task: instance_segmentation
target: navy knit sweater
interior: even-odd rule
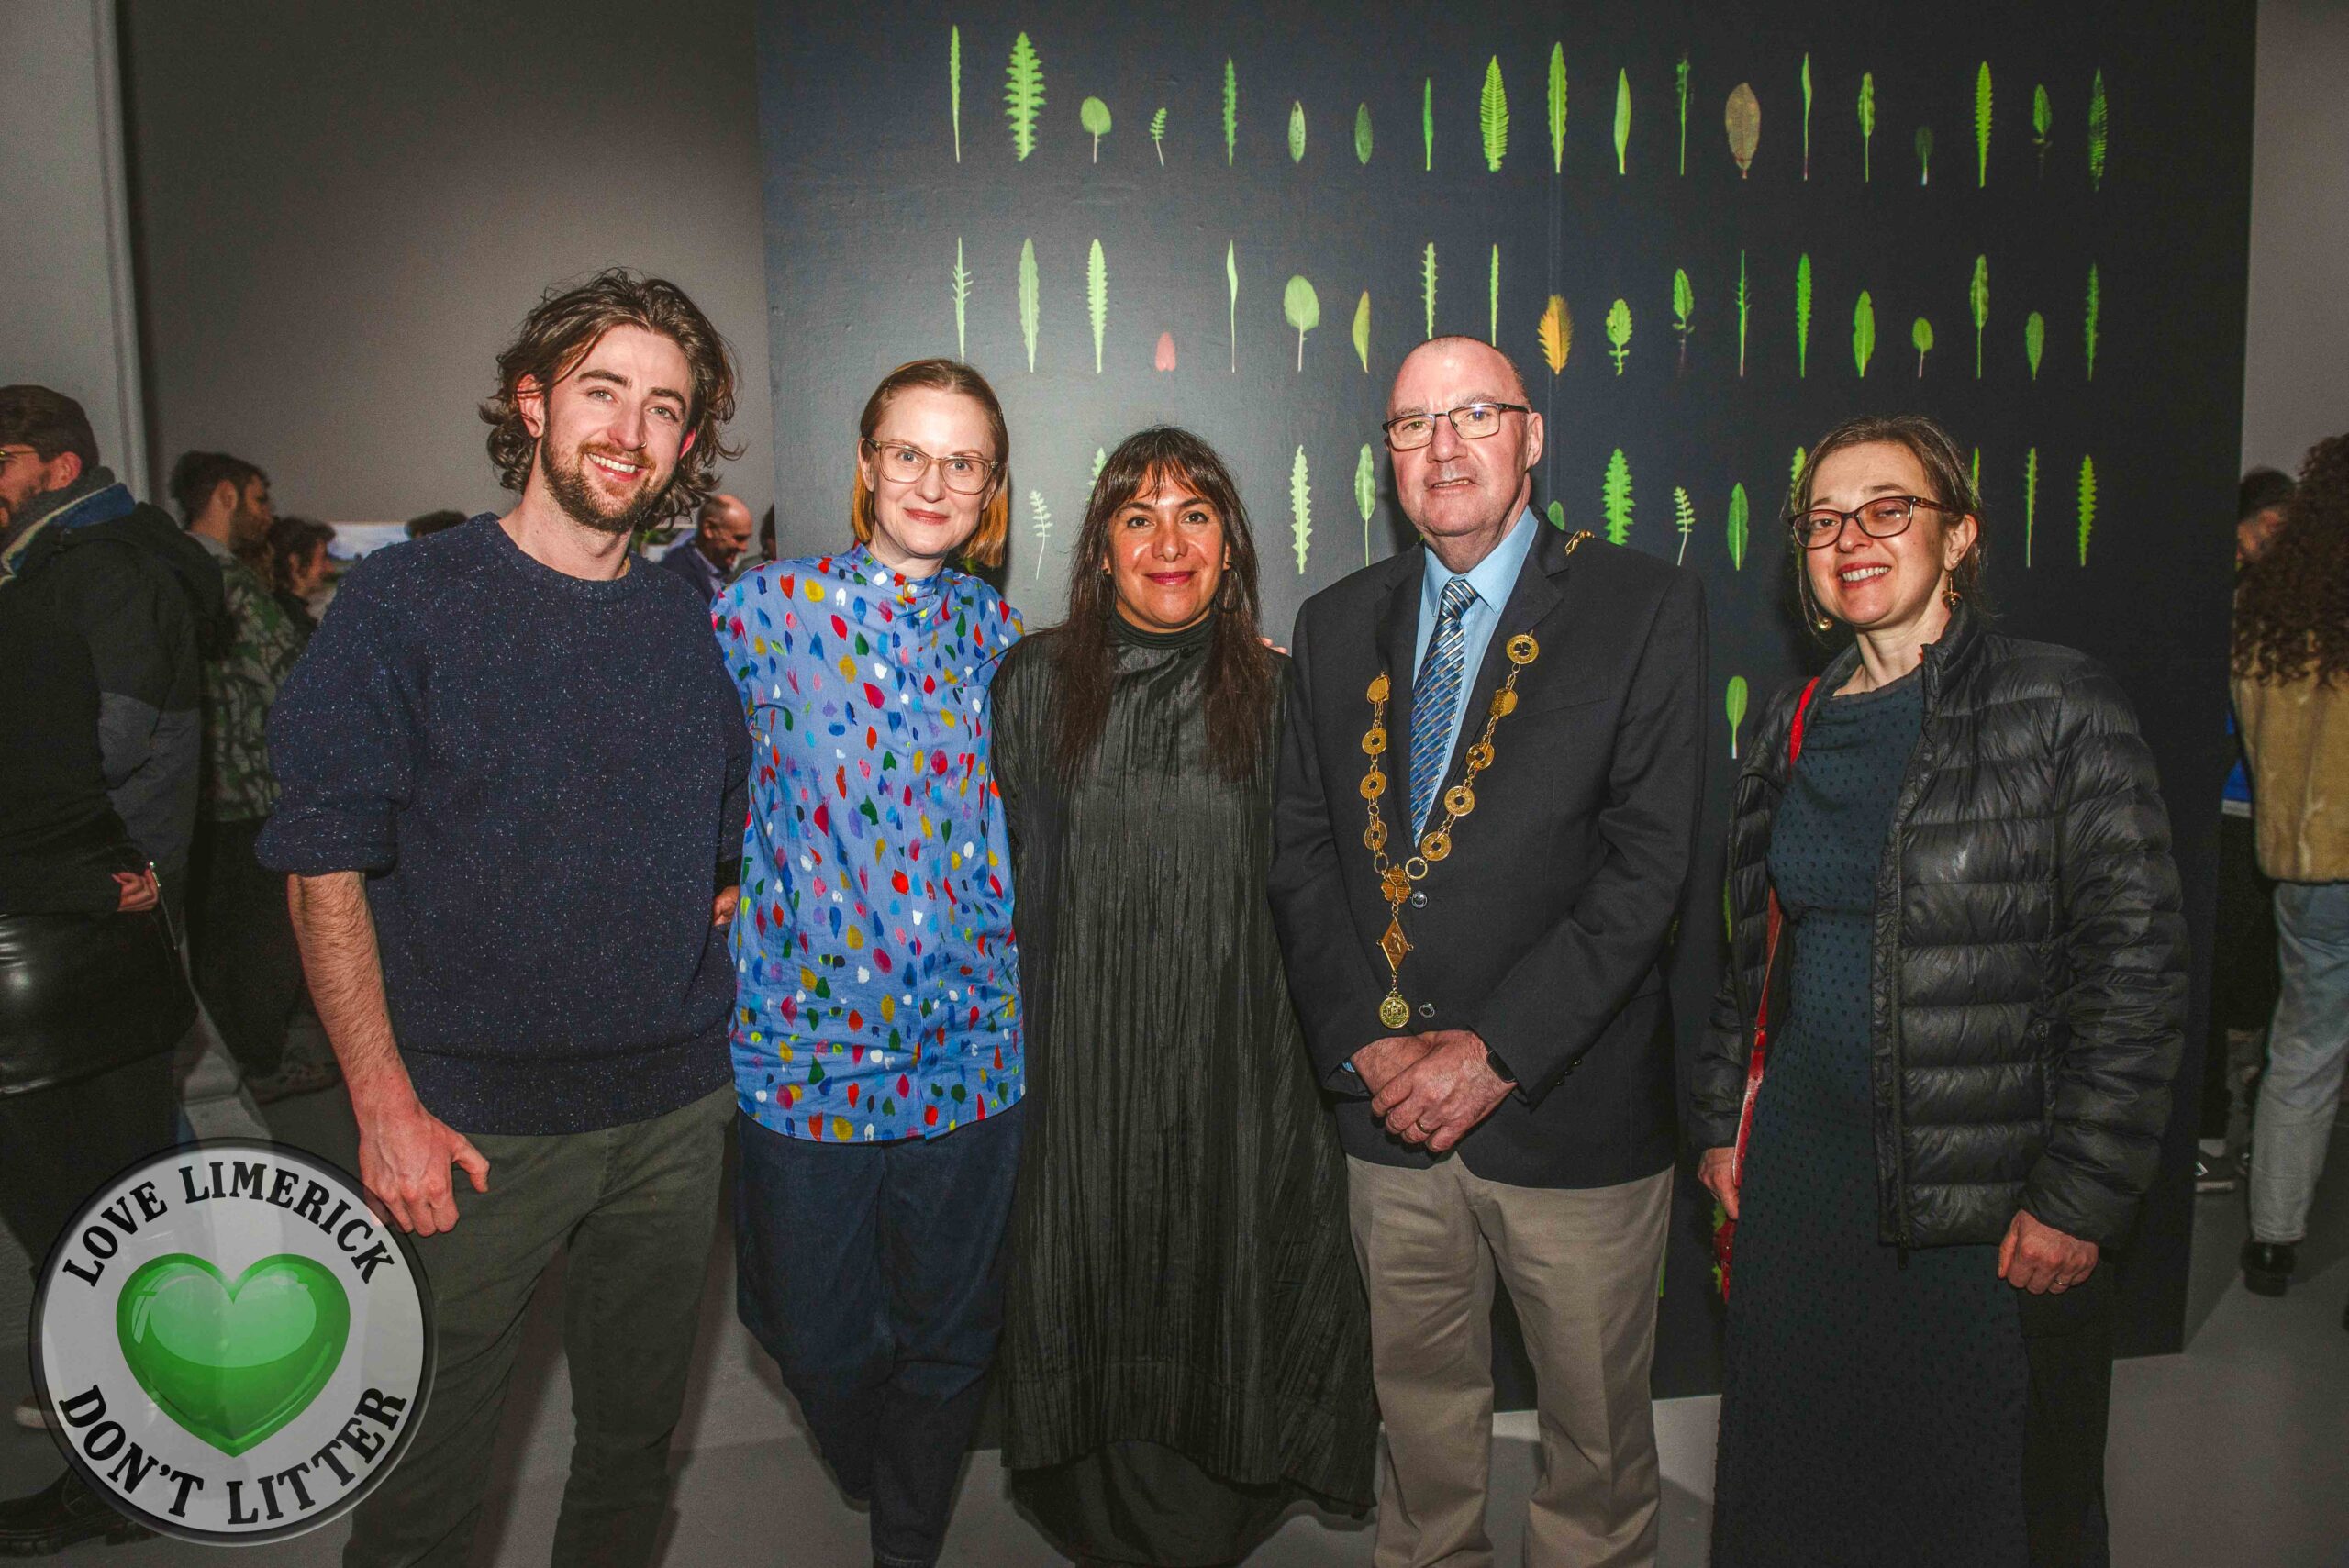
[[[639,562],[614,582],[576,580],[534,562],[486,514],[445,533],[384,549],[353,568],[274,707],[267,737],[282,799],[258,846],[263,863],[287,873],[365,872],[395,1040],[425,1107],[462,1132],[553,1135],[660,1116],[731,1082],[726,1035],[734,988],[725,933],[710,928],[711,898],[740,869],[749,748],[744,720],[703,610],[686,583]]]

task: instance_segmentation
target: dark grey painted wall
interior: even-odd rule
[[[618,262],[671,276],[698,301],[737,349],[742,390],[734,435],[749,449],[728,483],[760,510],[771,498],[770,408],[750,4],[738,0],[657,8],[598,0],[500,0],[494,5],[236,0],[203,6],[127,0],[122,23],[154,465],[159,475],[188,447],[230,449],[271,471],[280,506],[344,521],[398,519],[437,506],[504,507],[473,407],[492,385],[495,355],[548,282]]]

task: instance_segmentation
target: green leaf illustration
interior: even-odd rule
[[[1689,336],[1691,332],[1694,304],[1692,285],[1685,269],[1675,269],[1673,285],[1674,328],[1679,339],[1679,370],[1685,373]]]
[[[1376,469],[1373,448],[1366,443],[1360,448],[1353,486],[1353,495],[1363,525],[1364,557],[1364,564],[1369,564],[1371,558],[1371,542],[1370,525],[1375,513],[1377,499]]]
[[[1286,320],[1298,334],[1297,371],[1301,373],[1304,344],[1307,332],[1319,326],[1319,307],[1317,295],[1310,282],[1301,275],[1292,275],[1285,288],[1283,307]]]
[[[1087,276],[1087,304],[1096,356],[1097,375],[1102,372],[1103,350],[1108,306],[1108,292],[1106,261],[1098,238],[1092,241],[1088,257]]]
[[[1479,118],[1484,154],[1489,172],[1498,172],[1507,150],[1509,122],[1506,94],[1497,59],[1496,55],[1489,60],[1479,99]]]
[[[1494,346],[1497,347],[1498,316],[1499,267],[1498,248],[1497,243],[1491,248],[1488,278],[1488,339]]]
[[[1733,570],[1742,570],[1746,555],[1750,533],[1750,504],[1744,487],[1741,483],[1733,484],[1729,504],[1726,527],[1727,544]]]
[[[1040,291],[1038,272],[1033,243],[1031,239],[1023,239],[1019,270],[1018,303],[1029,371],[1034,372],[1040,317]]]
[[[2032,114],[2033,144],[2038,152],[2039,171],[2043,177],[2046,154],[2051,144],[2052,104],[2044,83],[2034,85]]]
[[[1677,173],[1684,178],[1686,172],[1687,117],[1690,88],[1690,58],[1685,50],[1675,65],[1675,90],[1677,102],[1678,133]]]
[[[1805,251],[1799,258],[1796,284],[1796,319],[1798,356],[1798,376],[1807,377],[1807,360],[1808,339],[1812,313],[1811,261]]]
[[[959,26],[950,26],[950,112],[952,127],[955,161],[961,162],[960,123],[961,53]]]
[[[2097,266],[2092,263],[2089,270],[2084,321],[2084,343],[2086,358],[2086,378],[2093,379],[2099,336],[2099,323],[2100,301],[2099,277]]]
[[[1044,81],[1041,60],[1024,30],[1017,35],[1007,72],[1006,109],[1018,161],[1025,161],[1034,150],[1039,114],[1045,103]]]
[[[1972,319],[1976,334],[1976,379],[1982,376],[1982,337],[1988,315],[1988,289],[1987,255],[1977,255],[1969,289],[1969,298]]]
[[[1802,60],[1800,76],[1803,104],[1802,138],[1802,179],[1808,182],[1809,174],[1810,141],[1810,120],[1813,100],[1813,90],[1809,56],[1807,51]]]
[[[1872,72],[1864,72],[1857,100],[1857,113],[1864,140],[1864,183],[1870,179],[1869,159],[1876,121],[1875,95]]]
[[[1232,58],[1227,57],[1222,87],[1222,126],[1227,154],[1227,167],[1232,166],[1236,146],[1236,132],[1238,121],[1238,95],[1235,67]]]
[[[1110,112],[1105,103],[1097,97],[1087,96],[1079,108],[1082,128],[1093,137],[1092,161],[1097,164],[1099,139],[1110,131],[1112,124]]]
[[[1610,354],[1618,375],[1622,375],[1630,340],[1632,335],[1632,317],[1627,300],[1618,297],[1609,307],[1604,321],[1605,333],[1611,346]]]
[[[2045,336],[2045,321],[2040,311],[2032,311],[2027,317],[2024,329],[2026,354],[2031,378],[2035,382],[2038,378],[2043,358]]]
[[[1987,188],[1987,166],[1992,120],[1992,80],[1988,65],[1986,60],[1980,64],[1976,83],[1975,124],[1977,150],[1977,188]]]
[[[1802,476],[1807,460],[1807,450],[1799,445],[1795,450],[1792,462],[1787,511],[1791,512],[1800,493]]]
[[[2025,475],[2026,479],[2026,539],[2024,563],[2027,569],[2032,563],[2032,541],[2035,529],[2035,507],[2039,469],[2038,454],[2034,446],[2027,453]]]
[[[1760,131],[1760,106],[1750,83],[1742,83],[1730,94],[1725,109],[1724,117],[1731,151],[1739,168],[1742,179],[1746,178],[1757,149]]]
[[[1912,325],[1912,343],[1918,353],[1918,375],[1920,380],[1924,373],[1925,358],[1933,347],[1933,332],[1930,320],[1919,316]]]
[[[951,288],[957,335],[957,358],[967,358],[965,344],[965,313],[972,278],[964,264],[963,241],[958,234],[955,264],[951,278]]]
[[[1432,162],[1433,119],[1432,111],[1432,79],[1429,77],[1423,79],[1422,111],[1423,157],[1423,172],[1431,172]]]
[[[1360,164],[1366,165],[1370,161],[1374,147],[1372,119],[1366,102],[1358,104],[1354,126],[1354,149]]]
[[[1364,370],[1367,373],[1369,370],[1368,358],[1371,306],[1370,294],[1364,290],[1360,297],[1352,326],[1352,339]]]
[[[1920,185],[1930,185],[1930,161],[1934,144],[1933,133],[1929,124],[1919,128],[1915,139],[1915,149],[1920,163]]]
[[[1727,684],[1725,696],[1725,710],[1731,732],[1731,758],[1735,761],[1739,755],[1739,733],[1749,708],[1749,689],[1747,680],[1742,675],[1731,675]]]
[[[1978,498],[1981,493],[1981,465],[1980,450],[1977,446],[1972,450],[1970,468],[1970,484],[1973,495]]]
[[[1436,248],[1431,241],[1425,248],[1422,267],[1423,299],[1425,314],[1425,334],[1431,339],[1434,335],[1434,327],[1437,278]]]
[[[1553,173],[1562,172],[1568,107],[1568,82],[1562,43],[1553,43],[1549,67],[1547,83],[1547,112],[1549,134],[1553,154]]]
[[[1306,571],[1310,534],[1310,504],[1308,461],[1304,448],[1300,444],[1294,457],[1290,484],[1293,520],[1293,540],[1298,573],[1302,575]]]
[[[1307,132],[1305,117],[1300,101],[1294,101],[1288,121],[1287,140],[1288,149],[1293,163],[1301,162],[1306,149]]]
[[[2084,455],[2079,474],[2077,507],[2078,517],[2078,561],[2083,567],[2087,564],[2092,528],[2097,507],[2097,484],[2092,457]]]
[[[1549,298],[1537,326],[1537,336],[1544,361],[1554,376],[1562,373],[1570,354],[1573,330],[1572,316],[1563,295],[1552,295]]]
[[[1562,532],[1565,532],[1566,525],[1564,510],[1562,501],[1551,500],[1544,508],[1544,515],[1547,520],[1553,528]]]
[[[1043,561],[1052,529],[1052,518],[1041,492],[1031,489],[1027,493],[1031,529],[1037,541],[1037,559],[1036,574],[1041,581]]]
[[[1106,466],[1107,455],[1106,449],[1097,446],[1088,481],[1089,485],[1097,482],[1102,472]]]
[[[1675,485],[1673,490],[1673,496],[1675,531],[1680,535],[1680,542],[1675,557],[1675,564],[1683,563],[1689,537],[1694,529],[1695,515],[1693,505],[1685,488]]]
[[[1150,133],[1161,167],[1164,166],[1163,142],[1166,126],[1168,109],[1163,106],[1156,109],[1150,124]]]
[[[2100,68],[2094,74],[2087,119],[2087,153],[2092,189],[2099,190],[2106,165],[2109,108]]]
[[[1857,374],[1864,379],[1876,345],[1876,328],[1874,309],[1869,291],[1862,290],[1854,308],[1853,344]]]
[[[1236,373],[1236,305],[1239,284],[1236,264],[1235,244],[1228,241],[1226,267],[1230,308],[1230,322],[1231,358],[1231,371]]]
[[[1741,378],[1745,374],[1745,366],[1750,299],[1748,291],[1746,252],[1742,248],[1740,255],[1740,268],[1736,296],[1739,328],[1739,374]]]
[[[1618,160],[1619,175],[1627,174],[1626,155],[1631,123],[1631,105],[1627,69],[1620,69],[1613,125],[1613,139]]]
[[[1613,450],[1606,466],[1602,487],[1602,511],[1605,517],[1607,537],[1612,545],[1626,545],[1633,518],[1631,477],[1624,452],[1620,448]]]

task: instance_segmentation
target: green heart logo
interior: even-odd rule
[[[232,1284],[207,1261],[183,1252],[157,1257],[132,1273],[117,1299],[117,1326],[119,1344],[132,1374],[162,1411],[187,1431],[229,1456],[239,1455],[269,1438],[306,1409],[338,1368],[349,1337],[350,1307],[345,1289],[325,1266],[306,1256],[281,1253],[255,1262]]]

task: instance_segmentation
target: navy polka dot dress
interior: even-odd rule
[[[1776,819],[1767,865],[1793,933],[1792,1016],[1773,1040],[1743,1170],[1719,1445],[1713,1568],[2021,1568],[2026,1562],[2021,1476],[2027,1371],[2013,1290],[1998,1278],[1995,1246],[1911,1250],[1904,1266],[1895,1248],[1879,1240],[1870,1080],[1869,995],[1874,888],[1900,781],[1922,725],[1922,678],[1914,674],[1872,693],[1815,699],[1797,772]]]

